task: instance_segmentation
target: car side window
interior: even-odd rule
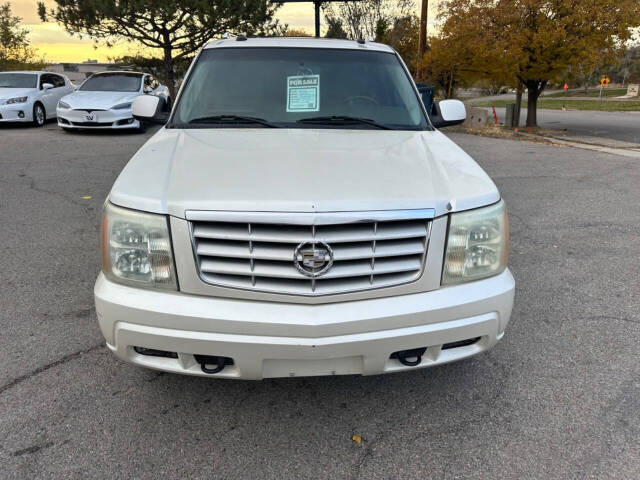
[[[52,83],[51,79],[49,74],[43,74],[40,76],[39,85],[39,89],[42,90],[45,83]]]
[[[66,83],[63,77],[53,74],[48,75],[51,77],[52,81],[51,83],[53,84],[55,88],[63,87],[67,84]]]
[[[144,91],[145,93],[149,93],[155,89],[152,85],[153,77],[150,75],[146,75],[144,79]]]

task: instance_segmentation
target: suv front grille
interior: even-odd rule
[[[201,279],[208,284],[282,294],[317,295],[335,294],[393,286],[414,281],[422,274],[430,231],[430,220],[433,216],[433,210],[410,210],[394,212],[366,212],[327,214],[283,214],[224,212],[187,212],[195,258]],[[297,248],[303,244],[302,250],[313,251],[328,245],[333,264],[323,274],[313,278],[299,269],[301,256],[295,261]]]

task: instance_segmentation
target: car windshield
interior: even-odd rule
[[[241,47],[207,49],[202,52],[188,79],[175,111],[171,126],[182,128],[210,128],[234,126],[263,128],[269,126],[292,128],[375,128],[420,130],[428,127],[419,101],[409,77],[398,58],[392,53],[346,49]]]
[[[134,74],[121,73],[117,74],[105,74],[95,75],[86,80],[79,89],[82,91],[92,91],[135,92],[139,91],[142,77],[140,74]]]
[[[37,84],[37,74],[11,73],[0,73],[0,88],[36,88]]]

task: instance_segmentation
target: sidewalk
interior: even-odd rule
[[[575,137],[586,143],[594,143],[615,148],[625,148],[625,144],[631,144],[636,148],[640,148],[640,112],[621,112],[562,110],[538,109],[538,126],[544,131],[548,131],[562,139],[567,136]],[[521,113],[520,124],[523,131],[526,121],[527,108],[522,108]],[[505,117],[505,108],[496,108],[500,123],[504,123]],[[480,107],[486,109],[491,119],[492,111],[490,107]],[[592,140],[595,138],[604,140]]]
[[[627,142],[603,137],[585,136],[579,136],[567,134],[553,133],[546,132],[538,134],[521,132],[516,133],[522,137],[548,141],[550,143],[557,145],[572,147],[595,151],[628,157],[640,159],[640,144]]]
[[[568,95],[570,96],[550,96],[563,92],[560,90],[550,90],[542,93],[539,98],[547,100],[556,100],[560,101],[565,100],[594,101],[640,101],[640,97],[627,98],[619,97],[612,97],[584,96]],[[504,94],[490,96],[462,98],[461,100],[468,104],[495,101],[510,101],[515,102],[516,98],[516,93],[508,93]],[[522,98],[525,104],[527,100],[527,95],[525,92]]]

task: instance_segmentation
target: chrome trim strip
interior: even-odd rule
[[[379,222],[401,220],[408,220],[431,219],[435,218],[436,209],[414,209],[412,210],[390,210],[368,211],[342,212],[254,212],[228,211],[210,211],[188,210],[184,214],[188,221],[205,221],[239,223],[265,223],[299,225],[322,225]]]

